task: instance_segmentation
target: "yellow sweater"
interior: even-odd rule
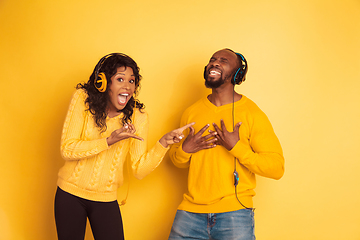
[[[235,195],[234,178],[233,174],[234,170],[235,157],[237,158],[236,163],[236,168],[239,175],[239,183],[237,187],[237,192],[239,200],[247,207],[253,207],[252,197],[255,195],[254,189],[256,185],[255,174],[275,179],[280,179],[284,172],[284,160],[281,146],[266,115],[260,110],[256,104],[243,95],[240,101],[235,102],[235,123],[242,122],[239,132],[240,139],[230,152],[222,146],[217,146],[211,149],[203,150],[193,154],[186,153],[182,150],[181,143],[173,145],[170,150],[170,156],[174,164],[178,167],[189,167],[188,184],[188,192],[184,195],[183,200],[178,209],[198,213],[214,213],[234,211],[243,208],[237,200]],[[187,109],[184,113],[181,120],[181,127],[192,122],[197,122],[194,126],[196,133],[207,124],[210,124],[209,129],[215,130],[211,123],[215,123],[221,128],[220,121],[222,118],[228,131],[233,131],[232,110],[232,103],[218,107],[214,106],[205,96]],[[205,132],[204,135],[209,133]]]
[[[136,129],[136,134],[142,137],[145,141],[140,141],[132,138],[120,141],[110,146],[107,145],[106,139],[113,131],[122,127],[121,120],[123,113],[113,118],[106,118],[107,130],[101,134],[96,126],[92,114],[86,110],[85,100],[88,95],[82,90],[77,90],[72,98],[64,125],[61,140],[61,153],[65,161],[64,165],[60,170],[58,176],[58,186],[63,190],[76,196],[90,200],[106,202],[117,200],[117,188],[123,184],[123,166],[128,154],[130,155],[131,165],[134,175],[139,179],[143,178],[157,167],[162,160],[168,149],[163,147],[158,141],[148,153],[147,148],[148,120],[148,115],[135,109],[134,125]]]

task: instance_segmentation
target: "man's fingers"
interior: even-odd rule
[[[214,123],[213,122],[214,129],[215,127],[216,132],[221,132],[221,129]]]
[[[239,129],[242,123],[243,122],[240,122],[236,124],[235,127],[234,132],[239,132]]]
[[[224,122],[221,118],[221,124],[222,130],[223,132],[227,132],[227,130]]]
[[[195,130],[191,125],[190,127],[190,131],[189,135],[192,136],[194,135],[195,131]]]
[[[199,150],[212,148],[217,146],[215,142],[218,140],[216,139],[212,139],[207,141],[206,141],[199,145]]]
[[[202,137],[201,140],[206,141],[211,138],[214,137],[216,137],[218,135],[216,131],[215,133],[214,131],[210,133],[209,134]]]
[[[206,130],[209,126],[209,124],[206,125],[196,134],[199,135],[201,136]]]
[[[212,138],[214,139],[211,139],[204,141],[205,146],[206,145],[214,143],[218,141],[218,139],[216,138]]]

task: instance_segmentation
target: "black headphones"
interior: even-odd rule
[[[242,54],[238,53],[235,54],[240,58],[240,66],[237,70],[234,76],[233,80],[233,84],[239,84],[245,81],[246,80],[247,66],[247,62],[245,58]]]
[[[238,53],[234,53],[236,54],[238,58],[240,63],[240,67],[236,70],[235,74],[232,80],[233,85],[238,84],[239,84],[245,81],[246,77],[247,69],[247,62],[245,58],[242,54]],[[204,73],[204,78],[206,78],[206,67],[208,66],[205,66]]]
[[[100,72],[100,70],[102,66],[106,59],[113,56],[118,56],[116,55],[127,57],[125,54],[117,53],[110,53],[112,54],[108,54],[101,58],[97,64],[94,71],[95,73],[94,85],[96,89],[100,92],[105,92],[107,87],[107,80],[106,76],[104,72]]]

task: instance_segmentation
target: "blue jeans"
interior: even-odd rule
[[[171,231],[169,238],[169,240],[191,239],[224,240],[255,240],[254,227],[254,212],[250,209],[242,209],[237,211],[221,213],[195,213],[179,210],[177,211]]]

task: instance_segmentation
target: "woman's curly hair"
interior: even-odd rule
[[[108,89],[111,84],[111,78],[117,71],[119,67],[131,67],[135,76],[135,95],[137,95],[140,89],[140,82],[142,77],[139,73],[140,70],[136,63],[133,59],[126,55],[121,53],[113,53],[105,56],[101,59],[95,67],[87,83],[80,83],[75,87],[78,89],[84,89],[88,96],[85,102],[88,106],[88,110],[93,114],[96,124],[100,131],[102,132],[106,131],[106,120],[107,114],[106,110],[109,99]],[[140,111],[145,108],[145,105],[137,100],[132,96],[125,107],[121,111],[124,115],[122,119],[123,124],[131,122],[131,116],[132,116],[134,107],[138,108]],[[101,92],[96,88],[94,83],[96,74],[97,76],[99,72],[103,72],[105,74],[107,81],[107,87],[105,91]]]

